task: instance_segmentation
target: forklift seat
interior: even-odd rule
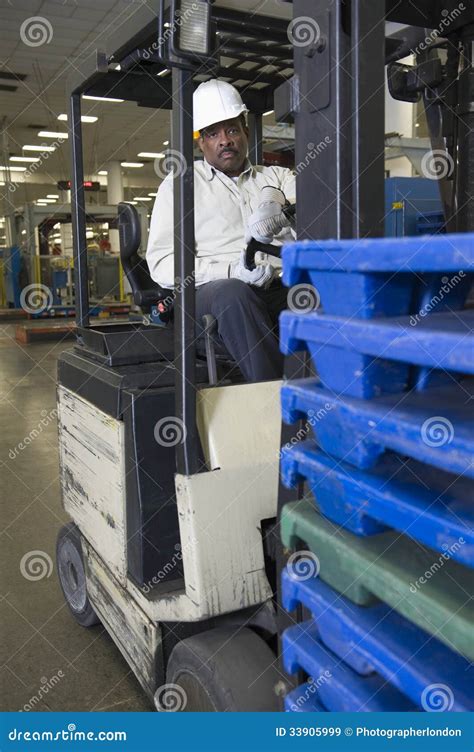
[[[145,258],[141,257],[138,252],[141,241],[141,230],[139,214],[133,205],[122,201],[118,206],[118,222],[120,245],[120,257],[123,269],[132,289],[134,303],[146,314],[150,314],[153,307],[157,309],[161,321],[166,324],[172,320],[173,315],[174,291],[162,287],[152,279]],[[198,338],[196,345],[198,354],[206,357],[210,384],[216,384],[218,380],[218,362],[227,370],[233,369],[239,378],[238,369],[224,345],[218,336],[216,319],[210,314],[205,314],[202,318],[202,337]]]
[[[128,203],[123,202],[118,205],[119,218],[118,222],[120,245],[120,257],[123,269],[132,289],[134,303],[141,308],[143,312],[150,313],[152,307],[166,300],[172,300],[173,292],[162,287],[153,280],[150,274],[146,260],[137,253],[141,242],[141,234],[140,217],[134,206]],[[161,312],[165,313],[164,306]]]

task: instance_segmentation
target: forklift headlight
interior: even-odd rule
[[[208,55],[210,52],[210,29],[211,9],[207,0],[182,0],[178,3],[179,11],[179,50],[184,52],[202,55]]]

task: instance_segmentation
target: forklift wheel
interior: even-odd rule
[[[279,678],[275,655],[262,638],[248,628],[217,628],[193,636],[179,642],[172,651],[167,668],[167,684],[155,692],[155,704],[160,711],[178,710],[186,712],[279,711],[279,702],[274,690]],[[179,696],[179,707],[172,707],[174,699]],[[167,694],[170,699],[167,704]]]
[[[74,618],[82,627],[89,627],[99,624],[100,622],[87,596],[86,579],[82,555],[81,538],[80,533],[76,525],[72,522],[65,525],[60,529],[57,540],[56,555],[57,569],[60,583],[65,599]]]

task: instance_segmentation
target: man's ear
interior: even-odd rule
[[[203,140],[201,136],[199,136],[197,140],[197,143],[199,148],[202,153],[204,153],[203,146]]]

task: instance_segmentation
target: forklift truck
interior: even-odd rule
[[[293,0],[293,18],[311,19],[319,34],[313,45],[288,45],[287,23],[262,15],[250,29],[247,15],[200,0],[198,25],[186,27],[187,0],[160,1],[157,14],[144,7],[134,14],[123,35],[119,35],[70,81],[70,128],[73,163],[73,207],[78,339],[74,349],[60,358],[58,396],[63,503],[72,520],[58,536],[58,571],[66,600],[77,621],[87,627],[101,620],[159,710],[272,710],[280,707],[275,694],[305,681],[300,674],[282,684],[275,659],[280,631],[305,617],[300,608],[291,617],[274,607],[275,577],[286,561],[274,529],[274,516],[286,502],[304,496],[304,485],[290,491],[278,484],[279,436],[283,446],[300,427],[279,426],[278,382],[243,385],[223,353],[218,382],[216,361],[207,327],[203,341],[194,342],[194,285],[179,284],[193,272],[192,89],[205,76],[220,76],[246,85],[243,97],[250,111],[251,161],[260,161],[261,113],[274,107],[277,120],[296,123],[295,163],[304,164],[308,146],[329,137],[316,162],[297,172],[297,234],[300,239],[365,237],[383,235],[384,68],[387,64],[391,95],[408,102],[424,98],[434,150],[448,150],[456,168],[440,181],[448,231],[472,230],[472,139],[474,11],[468,7],[460,18],[455,0],[396,2]],[[113,94],[144,106],[173,108],[172,147],[185,157],[186,171],[174,177],[176,291],[172,293],[173,323],[164,327],[141,324],[90,325],[88,310],[80,94]],[[138,274],[133,290],[149,322],[169,295],[149,288],[146,276]],[[414,67],[398,63],[426,39],[426,27],[445,30],[432,48],[417,55]],[[134,220],[122,216],[122,250],[129,260],[134,257]],[[304,357],[286,363],[285,378],[307,376],[309,365]],[[406,25],[385,39],[386,20]],[[271,60],[274,73],[254,73]],[[447,12],[452,20],[448,30],[443,22]],[[223,68],[223,55],[234,60]],[[444,61],[437,53],[448,50]]]
[[[276,666],[275,567],[271,552],[277,507],[280,422],[279,381],[245,384],[236,365],[216,342],[215,321],[205,316],[203,335],[196,339],[193,284],[194,254],[192,94],[200,78],[221,75],[244,84],[243,98],[249,108],[250,158],[260,162],[262,113],[272,107],[273,93],[292,61],[285,21],[259,16],[259,28],[244,33],[253,37],[252,45],[232,40],[246,25],[246,14],[202,3],[173,2],[153,14],[146,6],[135,12],[124,30],[70,82],[69,126],[73,168],[72,203],[76,293],[77,343],[60,357],[58,371],[58,409],[62,502],[72,521],[60,531],[57,544],[57,568],[65,598],[76,620],[85,627],[102,622],[151,699],[164,710],[177,701],[187,710],[278,710],[278,699],[274,689],[279,677]],[[144,106],[173,109],[171,149],[180,153],[187,169],[174,177],[176,291],[163,290],[150,279],[145,260],[136,254],[140,239],[138,216],[131,204],[118,206],[122,262],[144,322],[90,324],[88,301],[81,120],[81,94],[117,96]],[[271,44],[272,75],[258,73]],[[251,46],[257,73],[241,67]],[[221,56],[233,54],[234,66],[222,68]],[[248,247],[249,265],[257,248]]]

